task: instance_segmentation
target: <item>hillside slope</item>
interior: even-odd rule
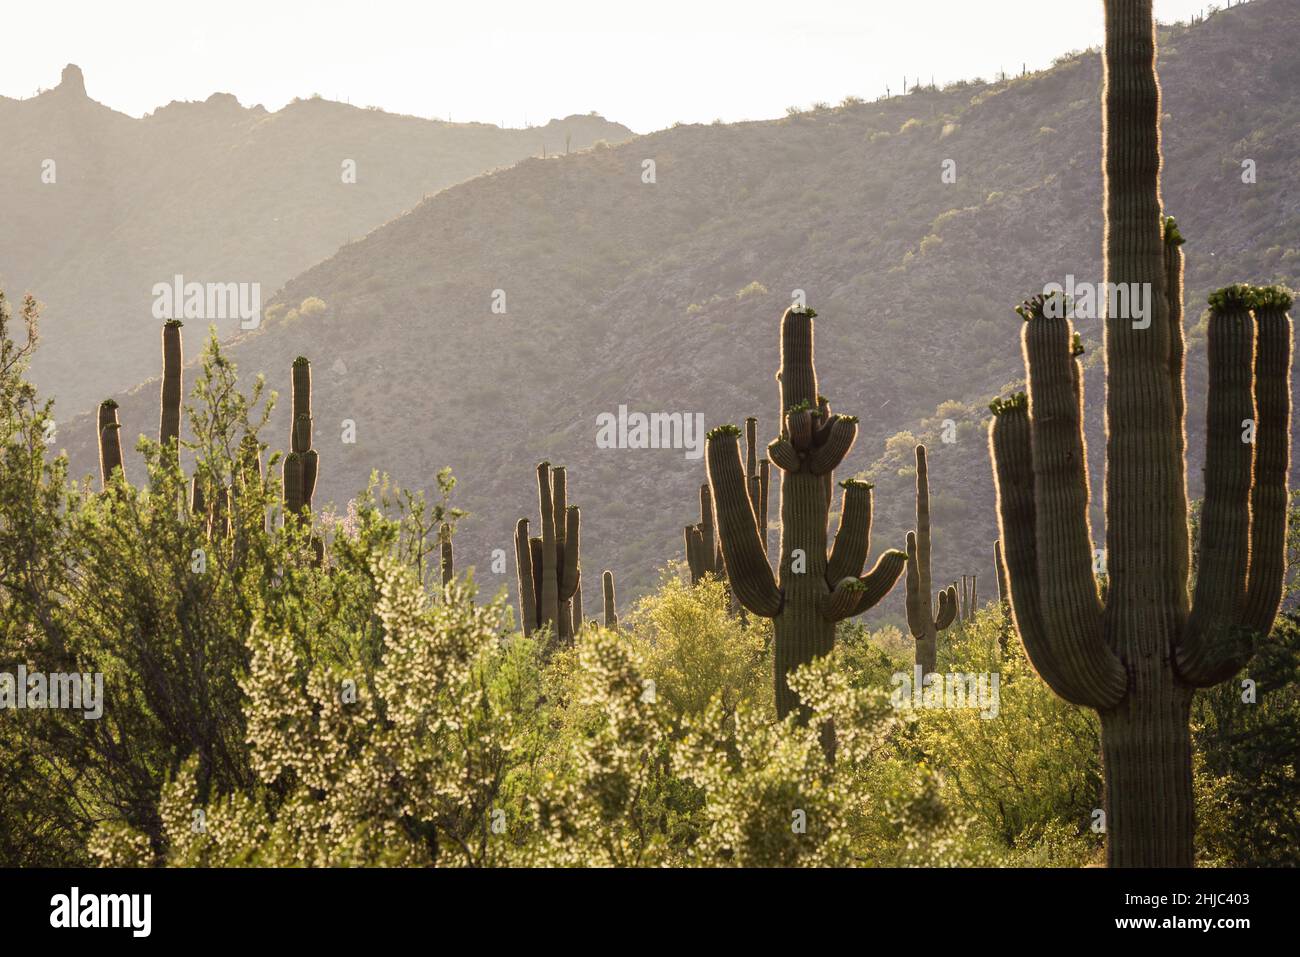
[[[531,129],[510,130],[484,124],[450,124],[314,99],[297,101],[272,114],[259,106],[244,108],[230,94],[215,94],[204,102],[174,102],[136,120],[88,98],[80,70],[69,65],[59,86],[27,100],[0,99],[0,204],[7,226],[0,234],[0,280],[11,294],[32,289],[46,302],[45,343],[33,371],[38,384],[59,398],[66,414],[88,408],[109,392],[126,387],[154,373],[153,285],[181,274],[189,281],[259,283],[265,301],[288,279],[441,189],[528,156],[582,148],[602,139],[621,143],[633,134],[597,116],[576,116]],[[355,163],[355,182],[344,183],[344,161]],[[223,336],[237,331],[237,319],[219,323]]]
[[[231,353],[245,374],[262,370],[283,394],[294,355],[309,354],[316,370],[316,444],[323,464],[319,501],[343,501],[379,467],[404,484],[428,488],[438,467],[451,464],[461,481],[459,502],[473,513],[459,540],[459,566],[474,565],[489,588],[510,582],[487,571],[492,548],[510,549],[515,518],[536,513],[532,466],[543,457],[570,467],[569,501],[583,506],[588,606],[598,601],[590,583],[601,568],[615,568],[624,602],[654,582],[657,567],[681,553],[681,526],[692,520],[704,465],[678,450],[597,449],[597,415],[619,411],[703,413],[709,426],[755,414],[769,439],[777,411],[778,318],[796,288],[817,310],[820,385],[837,410],[862,416],[861,434],[842,474],[867,473],[877,482],[875,549],[900,545],[912,519],[911,440],[933,435],[945,417],[958,426],[956,443],[935,445],[932,460],[936,582],[976,571],[989,597],[995,520],[984,428],[988,400],[1023,377],[1014,304],[1052,280],[1101,281],[1099,56],[1089,52],[1042,73],[739,125],[683,126],[612,147],[522,164],[448,189],[291,281],[277,301],[286,310],[310,296],[328,304],[320,315],[275,322],[238,340]],[[1259,0],[1164,34],[1161,61],[1165,98],[1166,202],[1187,236],[1189,328],[1196,327],[1207,290],[1235,279],[1297,283],[1300,253],[1300,85],[1292,54],[1300,38],[1300,3]],[[1189,367],[1190,472],[1196,492],[1203,406],[1203,337],[1193,331]],[[1101,469],[1099,323],[1082,324],[1093,367],[1088,396],[1094,472]],[[121,401],[128,432],[156,427],[157,385],[149,382]],[[66,436],[80,470],[93,469],[93,427],[83,419]],[[338,441],[345,418],[357,423],[356,445]],[[1258,183],[1242,183],[1241,161],[1258,163]],[[282,407],[271,438],[281,444],[288,429]],[[941,181],[946,159],[956,161],[956,183]],[[506,293],[506,314],[491,311],[495,290]],[[201,329],[188,328],[189,350],[196,352]],[[655,182],[644,182],[645,160],[654,160]]]

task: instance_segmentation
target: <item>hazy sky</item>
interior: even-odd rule
[[[674,123],[771,118],[789,106],[838,101],[850,93],[872,99],[889,87],[898,93],[906,76],[942,82],[1047,65],[1058,54],[1098,44],[1102,35],[1102,0],[654,0],[642,4],[631,0],[316,0],[307,3],[273,0],[4,0],[5,52],[0,58],[0,95],[23,98],[56,83],[65,62],[81,65],[90,97],[136,116],[173,100],[205,99],[215,91],[234,93],[241,102],[277,109],[294,97],[314,94],[410,114],[520,126],[593,109],[642,133]],[[1154,0],[1161,21],[1183,20],[1207,7],[1207,0]]]

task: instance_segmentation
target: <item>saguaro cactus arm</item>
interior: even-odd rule
[[[1257,341],[1255,367],[1256,429],[1251,548],[1245,616],[1246,626],[1260,634],[1268,633],[1276,617],[1286,573],[1286,528],[1289,499],[1288,480],[1290,465],[1291,405],[1291,368],[1293,349],[1292,322],[1288,314],[1293,304],[1293,294],[1285,288],[1271,287],[1256,291]]]
[[[762,617],[774,617],[780,613],[783,600],[759,537],[756,518],[750,500],[739,449],[739,429],[734,426],[722,426],[709,432],[707,438],[707,466],[727,575],[737,599],[751,612]]]
[[[1086,667],[1077,676],[1087,676],[1100,700],[1119,700],[1127,684],[1122,665],[1105,644],[1102,629],[1102,610],[1093,571],[1093,545],[1088,519],[1089,492],[1082,418],[1082,371],[1076,354],[1074,331],[1062,308],[1057,317],[1046,315],[1047,300],[1040,295],[1022,306],[1022,342],[1028,376],[1029,415],[1036,518],[1036,551],[1038,567],[1038,599],[1047,633]]]
[[[1040,564],[1037,553],[1037,520],[1027,396],[1023,393],[991,404],[993,419],[990,429],[991,456],[994,462],[1001,538],[1014,621],[1031,665],[1055,693],[1071,703],[1099,708],[1113,706],[1123,696],[1125,686],[1123,669],[1117,661],[1099,656],[1096,649],[1081,648],[1046,630],[1040,602]]]
[[[869,483],[857,480],[848,480],[840,483],[843,490],[840,518],[827,568],[826,576],[828,584],[834,586],[846,577],[855,577],[859,575],[869,555],[873,507],[872,494],[873,486]]]
[[[550,625],[555,629],[559,619],[559,582],[557,534],[550,463],[542,462],[537,467],[537,482],[542,533],[541,597],[539,604],[539,625]]]
[[[1291,304],[1285,291],[1232,286],[1212,295],[1208,343],[1210,376],[1207,406],[1206,490],[1202,513],[1199,566],[1191,614],[1179,645],[1176,661],[1180,677],[1198,687],[1222,682],[1246,664],[1253,651],[1251,638],[1270,631],[1280,600],[1285,567],[1284,544],[1289,452],[1291,325],[1285,311]],[[1253,443],[1243,430],[1252,424],[1254,429]]]
[[[840,465],[854,444],[858,429],[858,418],[850,416],[834,416],[825,431],[825,441],[813,451],[809,458],[809,467],[814,475],[827,475]]]
[[[823,602],[821,613],[831,621],[839,621],[859,615],[876,606],[893,588],[903,573],[907,562],[907,554],[898,550],[890,550],[883,553],[870,571],[858,577],[847,577],[840,580]]]
[[[537,614],[538,614],[530,540],[528,519],[522,518],[516,523],[515,542],[515,552],[517,571],[517,584],[522,622],[521,626],[526,636],[531,634],[537,626]]]

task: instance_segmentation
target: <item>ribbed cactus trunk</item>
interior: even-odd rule
[[[118,405],[113,399],[103,401],[98,409],[97,424],[101,478],[101,487],[106,490],[110,488],[114,471],[120,471],[125,479],[120,434],[121,430],[118,413]]]
[[[782,432],[768,447],[768,459],[781,472],[781,538],[778,574],[774,577],[760,530],[761,470],[757,491],[752,480],[752,463],[741,463],[738,427],[722,426],[709,433],[707,445],[708,475],[728,580],[739,603],[751,613],[773,619],[775,644],[774,665],[775,702],[779,718],[793,713],[806,720],[807,712],[787,683],[790,672],[832,649],[836,623],[874,607],[891,589],[902,572],[907,557],[897,551],[886,552],[869,573],[861,574],[870,546],[871,486],[862,482],[846,481],[839,528],[829,558],[827,554],[828,492],[831,475],[856,441],[857,418],[833,415],[818,394],[813,349],[813,311],[789,309],[781,319],[781,367],[779,372]]]
[[[1106,540],[1109,578],[1106,605],[1100,603],[1093,567],[1078,344],[1069,320],[1039,297],[1022,307],[1029,395],[995,403],[991,433],[1004,555],[1015,623],[1033,666],[1060,697],[1097,710],[1101,721],[1108,861],[1111,866],[1190,866],[1194,863],[1192,771],[1188,718],[1193,690],[1227,680],[1249,660],[1252,640],[1270,631],[1281,596],[1290,410],[1291,302],[1287,291],[1231,287],[1212,296],[1208,333],[1209,388],[1201,551],[1194,597],[1189,599],[1189,550],[1183,428],[1182,238],[1163,214],[1160,196],[1160,98],[1155,68],[1155,37],[1150,0],[1107,0],[1105,58],[1106,281],[1144,286],[1151,292],[1149,322],[1108,312],[1105,322],[1107,387]],[[1254,444],[1242,437],[1247,422],[1255,423]]]
[[[183,391],[183,347],[180,320],[168,320],[162,328],[162,343],[163,367],[160,402],[160,418],[159,441],[165,453],[169,453],[175,461],[179,440]]]

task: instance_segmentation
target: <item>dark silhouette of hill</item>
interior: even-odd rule
[[[573,116],[534,128],[518,130],[397,115],[316,98],[296,101],[277,112],[242,106],[229,94],[216,93],[204,102],[173,102],[138,120],[88,98],[80,69],[68,66],[58,87],[25,100],[0,99],[0,204],[7,225],[0,239],[0,280],[12,294],[31,289],[45,301],[45,345],[34,366],[35,380],[59,398],[65,415],[87,408],[104,395],[154,374],[152,287],[181,273],[187,281],[260,283],[264,302],[285,281],[445,187],[534,154],[584,148],[599,140],[624,141],[632,132],[597,116]],[[344,161],[355,162],[355,182],[344,183]],[[236,319],[220,323],[222,336],[237,330]],[[53,183],[45,171],[52,159]]]
[[[912,440],[931,443],[935,583],[978,572],[983,598],[994,595],[991,553],[996,531],[985,431],[987,402],[1023,376],[1015,304],[1052,281],[1101,282],[1100,55],[1088,51],[1034,74],[735,125],[681,126],[613,147],[524,162],[445,190],[287,283],[265,328],[239,338],[230,352],[245,374],[262,371],[284,396],[293,356],[309,354],[316,370],[316,442],[323,476],[316,502],[343,502],[378,467],[406,486],[431,487],[436,469],[449,464],[461,480],[458,502],[473,513],[458,539],[458,568],[473,564],[489,589],[512,580],[488,571],[492,549],[510,550],[515,518],[537,513],[532,468],[541,458],[569,466],[569,501],[583,506],[583,560],[589,608],[600,569],[615,569],[623,602],[653,583],[657,567],[682,553],[681,526],[693,520],[704,465],[676,450],[597,449],[597,415],[619,411],[702,412],[709,426],[757,415],[765,443],[774,433],[779,316],[797,288],[818,311],[817,369],[836,410],[862,416],[860,437],[840,477],[862,472],[877,482],[875,548],[900,547],[912,520]],[[1200,319],[1207,291],[1233,280],[1296,283],[1300,259],[1300,82],[1294,66],[1300,6],[1290,0],[1259,0],[1162,33],[1167,205],[1188,239],[1189,427],[1193,477],[1202,453],[1204,358]],[[121,398],[123,423],[131,434],[157,428],[157,383]],[[83,418],[64,436],[81,471],[92,469],[93,426]],[[1091,443],[1099,449],[1103,398],[1097,378],[1088,395]],[[1099,359],[1100,321],[1079,322],[1093,363]],[[134,335],[156,352],[157,325],[144,324]],[[271,438],[282,445],[288,432],[283,402]],[[356,445],[339,442],[344,419],[356,421]],[[953,419],[957,442],[938,442],[943,419]],[[313,296],[326,308],[305,316],[296,307]],[[1246,159],[1257,163],[1257,183],[1242,183]],[[491,311],[495,289],[506,293],[506,314]],[[946,160],[955,161],[956,182],[942,182]],[[203,330],[186,327],[191,355]],[[654,160],[655,183],[644,182],[645,160]],[[1101,506],[1101,475],[1093,475],[1094,501]]]

